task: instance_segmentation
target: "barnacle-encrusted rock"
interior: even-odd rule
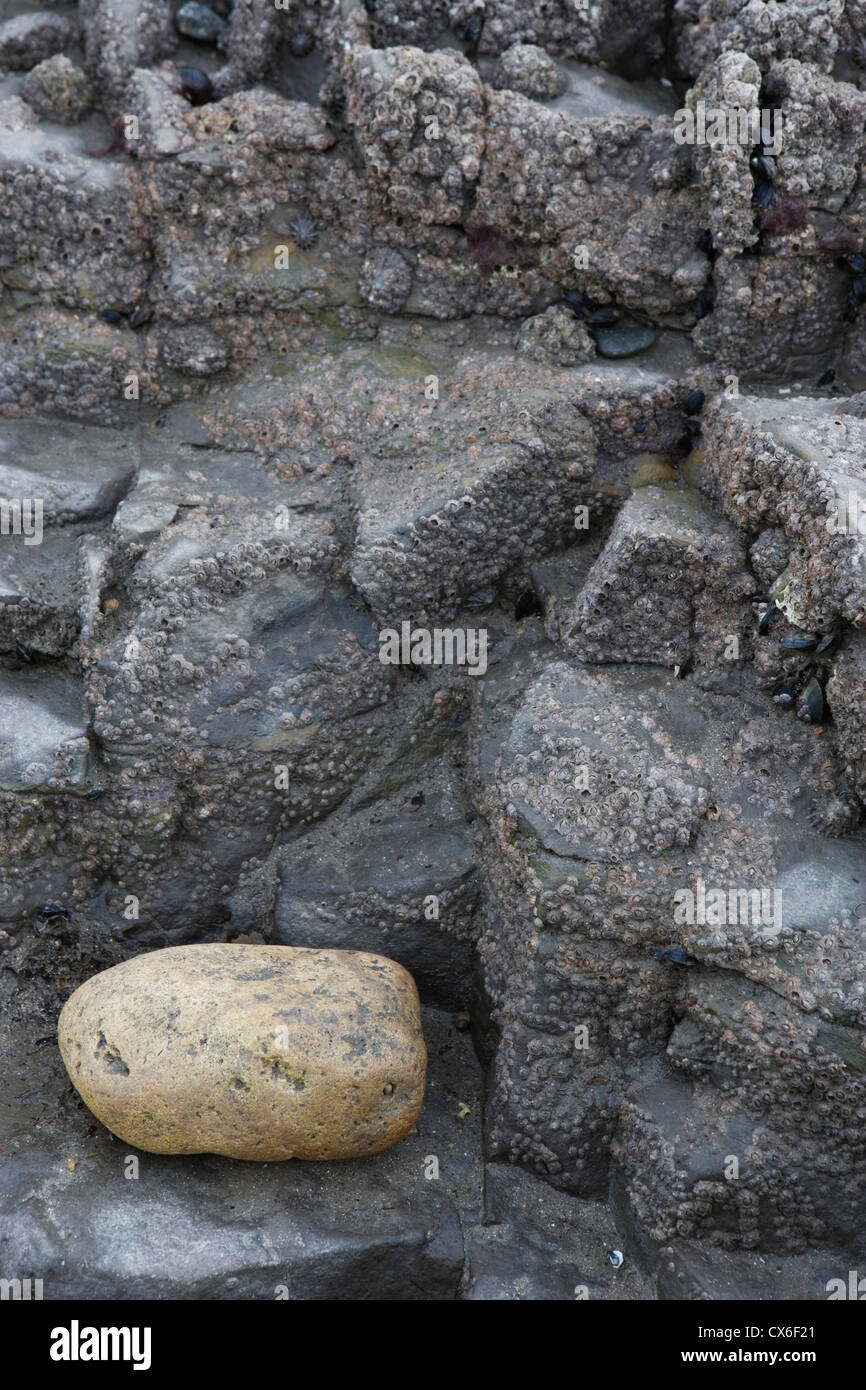
[[[533,44],[513,44],[500,57],[496,65],[493,76],[494,85],[499,88],[508,88],[538,100],[551,99],[559,95],[566,86],[566,77],[543,49]]]
[[[518,42],[531,41],[553,52],[595,63],[604,60],[617,70],[624,67],[633,78],[643,76],[664,51],[659,35],[667,15],[661,0],[601,0],[591,6],[552,6],[545,0],[502,0],[484,6],[477,0],[404,0],[386,5],[383,0],[372,0],[369,6],[343,6],[350,17],[344,28],[357,43],[362,23],[365,39],[382,47],[410,42],[424,48],[434,45],[448,27],[457,41],[471,48],[467,24],[474,16],[484,21],[476,41],[479,54],[499,54]]]
[[[723,663],[726,642],[742,628],[742,619],[733,606],[753,589],[740,539],[732,528],[702,508],[700,495],[691,489],[676,489],[650,485],[640,487],[622,507],[604,550],[562,624],[567,651],[588,661],[650,661],[673,666],[687,662],[697,633],[701,661]]]
[[[861,627],[866,625],[866,554],[859,520],[866,506],[866,468],[863,463],[866,422],[836,409],[833,402],[810,398],[790,398],[782,409],[777,398],[743,397],[738,400],[721,399],[708,408],[704,424],[705,489],[733,523],[748,533],[780,527],[792,545],[788,566],[776,580],[772,595],[777,603],[796,626],[825,632],[841,617]]]
[[[158,0],[81,0],[79,7],[87,66],[101,97],[110,113],[115,116],[121,112],[128,82],[135,68],[150,66],[160,58],[168,56],[176,45],[177,37],[172,28],[170,9]]]
[[[503,379],[486,358],[467,362],[418,435],[416,405],[408,400],[400,420],[390,420],[378,453],[367,458],[354,470],[352,486],[357,519],[351,577],[380,619],[389,624],[436,613],[452,616],[462,597],[480,589],[537,546],[574,533],[574,507],[586,494],[594,453],[591,431],[561,390],[539,369],[536,382],[523,381],[516,391],[508,359],[502,363],[507,374]],[[511,408],[506,416],[500,411],[500,381],[511,389]],[[463,412],[471,400],[473,426],[467,434]],[[453,441],[446,453],[439,440]],[[458,414],[464,424],[454,434]]]
[[[760,534],[749,550],[749,558],[760,585],[768,590],[788,566],[793,545],[781,527],[769,527]]]
[[[417,993],[412,977],[394,961],[364,952],[316,951],[280,946],[210,944],[168,949],[136,957],[88,979],[66,1003],[58,1025],[59,1046],[70,1077],[89,1107],[118,1137],[149,1152],[179,1154],[210,1152],[236,1158],[264,1160],[348,1158],[376,1154],[402,1140],[413,1126],[422,1106],[426,1064]]]
[[[271,0],[246,0],[233,6],[230,26],[223,40],[229,61],[219,78],[219,91],[222,96],[248,86],[262,78],[274,59],[281,34],[285,32],[285,25],[293,16],[277,9]]]
[[[485,682],[472,747],[486,821],[479,847],[488,890],[479,953],[490,1017],[484,1040],[491,1062],[488,1156],[518,1162],[583,1196],[606,1191],[612,1154],[633,1213],[655,1243],[678,1233],[711,1232],[714,1245],[750,1249],[761,1241],[755,1210],[770,1218],[787,1251],[822,1237],[844,1241],[863,1188],[857,1173],[863,1138],[847,1118],[863,1104],[866,1070],[863,1048],[863,959],[857,870],[860,842],[830,841],[815,872],[810,819],[792,816],[803,786],[829,782],[832,761],[796,720],[772,712],[743,724],[742,700],[700,693],[693,684],[635,667],[600,669],[553,663],[527,639]],[[740,1183],[733,1195],[723,1165],[731,1153],[740,1156]],[[819,1139],[810,1112],[812,1088],[825,1097]],[[830,1147],[838,1180],[829,1184],[817,1155]],[[723,910],[706,908],[711,890],[722,893]],[[788,1157],[766,1162],[763,1148]]]
[[[704,286],[707,276],[707,259],[697,246],[702,214],[698,191],[693,185],[693,151],[673,141],[673,111],[660,102],[640,101],[621,83],[590,82],[565,96],[552,109],[511,91],[488,91],[486,139],[473,218],[515,240],[541,246],[541,267],[554,282],[572,284],[577,263],[581,288],[602,299],[651,314],[683,312]],[[628,160],[629,180],[622,180],[623,159]]]
[[[208,376],[221,371],[228,363],[230,354],[228,345],[205,325],[189,325],[169,329],[163,337],[161,351],[167,366],[185,375],[196,376]]]
[[[360,295],[373,307],[388,313],[398,312],[406,303],[412,288],[412,270],[404,257],[392,248],[382,248],[373,251],[366,257],[360,268],[358,286]]]
[[[759,143],[754,133],[754,120],[751,127],[745,123],[760,109],[761,71],[749,53],[727,51],[702,73],[700,79],[686,96],[686,107],[695,114],[700,106],[712,113],[723,111],[737,134],[742,120],[744,130],[752,129],[752,139],[730,141],[724,137],[695,142],[695,163],[704,186],[708,191],[708,223],[714,246],[720,252],[737,253],[752,245],[758,236],[752,202],[754,185],[749,166],[749,158],[753,145]]]
[[[70,45],[74,36],[74,26],[67,18],[51,11],[46,10],[16,15],[0,24],[0,68],[21,69],[30,69]]]
[[[642,1293],[628,1243],[639,1241],[664,1297],[767,1296],[752,1251],[786,1255],[778,1289],[824,1297],[818,1247],[852,1269],[862,1254],[866,906],[862,881],[866,748],[864,399],[844,395],[866,385],[866,0],[495,0],[210,1],[215,16],[176,0],[79,0],[84,76],[70,6],[0,25],[0,403],[8,446],[0,467],[0,1053],[11,1053],[12,1137],[0,1139],[1,1277],[26,1269],[37,1207],[47,1285],[59,1296],[116,1296],[118,1258],[124,1287],[226,1298],[236,1269],[248,1296],[272,1296],[256,1230],[309,1297],[345,1296],[376,1247],[374,1292],[423,1291],[469,1297],[573,1296],[572,1245],[559,1234],[542,1268],[537,1235],[576,1216],[572,1193],[617,1198],[586,1239],[607,1269],[575,1261],[611,1297]],[[234,939],[377,952],[412,970],[424,999],[458,1014],[438,1022],[446,1060],[469,1023],[488,1068],[484,1203],[477,1091],[437,1076],[432,1123],[443,1181],[418,1183],[429,1142],[421,1133],[381,1164],[353,1165],[313,1203],[315,1235],[263,1169],[227,1180],[238,1223],[170,1188],[141,1217],[112,1266],[104,1185],[74,1169],[87,1117],[59,1100],[66,1079],[39,1046],[51,1009],[92,970],[146,947]],[[382,628],[484,632],[484,669],[382,663]],[[779,920],[674,918],[674,894],[699,882],[739,895],[781,893]],[[752,128],[677,141],[682,104],[695,114],[751,115]],[[181,1228],[188,1262],[154,1279],[165,1224]],[[45,504],[39,543],[7,525],[25,496]],[[219,43],[195,50],[176,32],[192,9]],[[781,140],[757,153],[754,115],[772,105]],[[206,1275],[194,1261],[211,1220],[219,1238]],[[442,1108],[456,1116],[455,1164],[442,1149]],[[464,1246],[452,1200],[474,1203]],[[627,1256],[613,1272],[603,1242]]]
[[[776,381],[788,375],[818,375],[839,356],[846,292],[844,281],[836,267],[823,260],[800,256],[740,256],[719,258],[714,265],[715,302],[713,312],[702,319],[695,330],[695,339],[726,373]]]
[[[866,804],[866,636],[858,633],[850,638],[835,660],[832,674],[827,686],[826,696],[836,726],[840,755],[849,768],[852,782],[861,800]]]
[[[44,412],[103,426],[132,426],[138,423],[140,404],[123,393],[129,372],[140,366],[140,345],[126,334],[126,343],[118,351],[117,330],[100,317],[88,315],[86,324],[80,312],[41,306],[22,309],[10,323],[0,323],[0,412],[11,419],[20,416],[22,397]],[[71,298],[76,299],[73,277],[64,275],[65,267],[62,261],[46,267],[47,273],[58,273],[58,279],[70,286]],[[50,336],[54,347],[49,359],[45,349],[46,336]],[[89,281],[88,293],[97,294],[97,282]],[[71,252],[70,263],[74,266],[77,259]]]
[[[782,136],[774,176],[778,196],[794,194],[805,199],[809,206],[826,212],[839,213],[845,206],[845,198],[854,192],[862,159],[862,130],[866,112],[866,93],[847,82],[838,82],[793,57],[773,65],[768,75],[768,82],[783,115]],[[832,158],[825,157],[828,150],[832,150]]]
[[[147,282],[148,229],[135,182],[127,163],[95,159],[81,127],[61,131],[35,124],[20,129],[14,110],[0,111],[0,191],[4,212],[0,233],[0,250],[6,259],[5,278],[18,269],[17,289],[46,293],[57,304],[94,310],[116,303],[136,302]],[[84,327],[79,319],[76,330],[78,342],[94,333],[92,319]]]
[[[140,932],[174,917],[182,898],[196,912],[226,914],[223,899],[250,860],[267,852],[284,827],[313,822],[340,803],[378,751],[387,722],[396,673],[379,661],[372,621],[338,582],[325,583],[335,547],[325,509],[312,508],[302,483],[291,487],[263,470],[251,470],[249,456],[209,451],[205,476],[196,450],[186,450],[174,469],[167,466],[157,437],[150,441],[138,486],[116,515],[120,564],[138,563],[129,587],[134,614],[118,630],[109,612],[98,621],[87,686],[94,726],[118,777],[113,787],[121,829],[131,831],[110,846],[124,881],[145,874],[155,852],[172,860],[142,900]],[[176,859],[170,849],[174,836],[192,837]],[[176,754],[178,737],[185,747],[180,762]]]
[[[794,58],[830,72],[837,50],[846,7],[843,0],[799,0],[795,3],[780,5],[758,0],[745,4],[740,0],[677,0],[674,14],[679,23],[678,59],[684,70],[696,75],[722,51],[740,50],[749,53],[764,71],[777,59]]]
[[[477,179],[484,147],[483,88],[475,70],[461,55],[448,52],[425,53],[408,46],[381,51],[357,46],[350,58],[348,116],[363,158],[370,186],[392,214],[423,223],[460,223],[464,197]]]
[[[93,89],[87,74],[61,53],[39,63],[29,72],[22,86],[22,94],[34,111],[41,115],[65,124],[75,124],[85,116],[92,107],[94,99]]]
[[[516,347],[518,353],[537,362],[548,362],[557,367],[568,367],[590,360],[595,354],[595,347],[585,324],[577,320],[570,310],[561,305],[551,305],[542,314],[531,317],[524,322],[517,340]]]
[[[129,86],[141,117],[141,140],[135,143],[142,167],[142,202],[151,219],[157,268],[155,292],[166,316],[176,322],[212,319],[228,307],[319,308],[323,292],[340,302],[355,301],[355,273],[333,276],[333,265],[319,263],[316,251],[323,212],[329,215],[352,194],[358,203],[357,178],[348,172],[344,158],[326,162],[321,158],[337,141],[322,109],[259,87],[229,95],[218,102],[191,108],[180,95],[176,76],[169,68],[135,72]],[[300,256],[295,238],[302,209],[317,235]],[[278,270],[280,246],[291,252],[288,265]],[[179,238],[174,227],[182,224],[187,232]],[[311,290],[309,302],[298,292]],[[215,180],[221,191],[214,196]]]

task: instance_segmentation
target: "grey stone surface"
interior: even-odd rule
[[[453,720],[437,719],[428,733],[419,717],[370,786],[361,786],[350,814],[332,820],[327,837],[318,832],[276,853],[273,917],[273,941],[301,945],[352,943],[353,948],[374,950],[399,961],[412,973],[427,999],[456,1011],[466,1008],[472,996],[476,915],[481,889],[462,787],[452,763],[459,726]],[[431,718],[428,705],[419,713]]]
[[[45,1277],[48,1297],[305,1298],[521,1300],[815,1298],[862,1255],[866,907],[862,884],[866,779],[863,555],[859,529],[866,383],[863,0],[743,4],[738,0],[601,0],[586,9],[540,0],[331,0],[277,10],[270,0],[221,0],[218,44],[180,34],[166,0],[83,0],[50,8],[9,0],[0,14],[0,492],[43,497],[45,536],[0,535],[0,1159],[0,1275]],[[59,1005],[80,980],[126,955],[170,942],[244,940],[384,950],[415,973],[426,1009],[432,1083],[419,1132],[376,1164],[275,1167],[157,1162],[127,1180],[116,1145],[74,1104],[51,1041]],[[404,622],[485,631],[487,670],[381,663],[381,629]],[[784,127],[781,146],[756,163],[753,137],[680,144],[676,113],[704,102],[726,114],[772,103]],[[674,894],[701,881],[736,893],[780,892],[779,931],[729,905],[721,922],[674,917]],[[177,67],[199,66],[214,90],[192,106]],[[665,486],[654,484],[635,456],[663,455]]]
[[[41,498],[45,526],[102,518],[113,513],[132,481],[138,464],[139,454],[137,436],[64,422],[23,421],[5,424],[0,442],[0,496]]]
[[[0,650],[11,653],[21,644],[25,650],[23,659],[26,663],[30,651],[58,657],[68,652],[78,634],[81,620],[79,552],[81,527],[65,527],[46,531],[40,545],[27,546],[21,536],[5,540],[0,559]]]
[[[467,1231],[467,1253],[463,1297],[473,1301],[615,1301],[644,1300],[653,1297],[652,1285],[634,1257],[605,1204],[572,1200],[526,1172],[501,1164],[487,1164],[485,1170],[485,1223]],[[617,1250],[624,1256],[621,1266],[613,1268],[610,1255]]]
[[[2,751],[0,765],[0,786],[4,790],[28,791],[83,787],[89,750],[83,713],[81,686],[56,675],[46,676],[26,670],[14,673],[0,672],[0,701],[2,705]]]

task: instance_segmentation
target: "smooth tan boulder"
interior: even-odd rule
[[[69,1075],[88,1107],[118,1137],[142,1150],[174,1154],[206,1152],[237,1158],[271,1161],[291,1158],[330,1159],[377,1154],[400,1141],[412,1128],[422,1107],[426,1062],[417,990],[410,973],[391,959],[365,952],[251,945],[207,944],[164,949],[139,956],[92,977],[69,998],[59,1018],[59,1046]]]

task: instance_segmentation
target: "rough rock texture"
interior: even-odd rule
[[[555,98],[564,90],[567,80],[544,50],[532,44],[514,44],[500,56],[495,69],[493,85],[520,92],[529,97],[540,100]]]
[[[569,367],[591,359],[595,354],[593,342],[584,324],[578,321],[570,311],[558,305],[552,305],[542,313],[525,320],[516,344],[517,352],[537,362],[546,362],[559,367]]]
[[[177,42],[171,25],[169,9],[157,0],[80,0],[79,10],[88,69],[112,118],[123,110],[123,102],[128,82],[134,70],[141,66],[147,66],[170,53]]]
[[[367,953],[299,950],[294,947],[209,944],[150,953],[91,977],[66,1003],[58,1024],[59,1047],[70,1077],[90,1110],[119,1138],[148,1152],[167,1154],[214,1153],[235,1158],[262,1160],[351,1158],[378,1153],[400,1141],[415,1124],[423,1099],[426,1058],[415,985],[410,975],[391,960]]]
[[[0,633],[0,1203],[0,1277],[45,1276],[50,1297],[570,1299],[820,1298],[862,1258],[866,906],[862,889],[866,787],[863,543],[866,358],[866,6],[862,0],[599,0],[585,7],[546,0],[317,0],[309,5],[233,0],[216,45],[180,35],[166,0],[87,0],[46,10],[8,0],[0,33]],[[232,945],[381,953],[413,972],[424,1009],[431,1078],[416,1130],[390,1152],[340,1164],[249,1165],[215,1157],[125,1155],[71,1088],[53,1043],[59,1007],[91,975],[166,946]],[[404,624],[484,638],[484,666],[381,661],[383,629]],[[723,134],[680,142],[682,120],[712,108]],[[774,149],[735,123],[773,107]],[[724,891],[709,917],[675,898]],[[188,65],[207,100],[192,105]]]
[[[562,633],[568,653],[592,662],[637,661],[683,666],[694,656],[693,641],[706,631],[717,637],[742,623],[737,604],[754,589],[736,533],[701,508],[700,495],[691,489],[669,490],[653,486],[638,489],[621,510],[603,553],[586,580],[570,612],[561,615]],[[723,660],[723,652],[700,651],[700,661]]]
[[[19,69],[30,69],[59,52],[71,43],[74,35],[74,26],[67,18],[47,10],[15,16],[0,23],[0,68]]]
[[[429,223],[459,223],[464,197],[478,176],[483,145],[483,88],[474,68],[458,55],[443,53],[425,54],[408,46],[389,50],[359,49],[352,54],[348,116],[355,129],[371,196],[382,201],[384,212]],[[402,182],[395,182],[398,169]]]
[[[523,555],[552,544],[573,526],[574,506],[584,499],[593,461],[592,433],[563,392],[541,387],[540,372],[531,386],[512,392],[509,412],[504,419],[498,401],[511,372],[510,359],[492,373],[489,362],[468,364],[449,396],[449,405],[432,406],[422,434],[418,429],[416,409],[402,422],[392,416],[387,441],[375,462],[363,460],[353,469],[352,493],[356,511],[352,580],[384,624],[436,614],[448,617],[462,598],[501,576]],[[473,399],[473,425],[459,454],[444,445],[468,396]]]
[[[481,853],[490,885],[480,955],[492,1010],[487,1035],[493,1082],[488,1111],[491,1153],[525,1163],[568,1190],[591,1196],[606,1192],[612,1156],[630,1216],[657,1242],[697,1232],[722,1247],[802,1250],[818,1240],[848,1245],[862,1198],[858,1169],[862,1134],[847,1118],[863,1104],[861,922],[856,866],[861,846],[845,841],[810,869],[811,827],[791,825],[804,777],[819,783],[825,754],[806,736],[775,729],[782,716],[755,702],[745,725],[739,704],[633,666],[608,670],[567,666],[526,645],[486,683],[476,746],[486,826]],[[779,913],[678,922],[674,910],[679,890],[697,891],[697,878],[726,892],[772,884],[781,894]],[[819,1159],[828,1144],[843,1181],[828,1192]],[[821,1139],[806,1118],[815,1094],[821,1094]],[[739,1156],[740,1182],[725,1181],[725,1156]],[[516,711],[510,725],[496,716],[504,700]],[[777,1168],[767,1157],[770,1149],[787,1155]]]
[[[797,627],[825,632],[842,617],[858,627],[866,626],[866,556],[859,521],[866,497],[866,468],[863,463],[866,423],[855,416],[834,412],[825,401],[791,400],[783,411],[774,399],[753,398],[721,403],[710,411],[705,432],[705,489],[744,533],[757,532],[769,527],[781,529],[792,545],[788,563],[773,585],[773,599]]]
[[[861,634],[853,636],[835,662],[826,692],[828,703],[838,726],[840,755],[845,760],[846,768],[861,800],[866,800],[866,642]]]
[[[771,0],[754,0],[744,4],[742,0],[677,0],[673,11],[683,22],[679,37],[678,60],[686,71],[696,73],[713,60],[721,49],[748,51],[764,69],[776,58],[795,58],[829,72],[836,54],[845,7],[841,0],[799,0],[798,4],[781,6]]]
[[[31,114],[30,123],[13,131],[0,112],[0,187],[5,208],[0,240],[4,284],[38,298],[43,292],[61,304],[94,310],[135,304],[148,279],[146,227],[130,169],[118,162],[91,158],[92,142],[101,136],[80,125],[68,130],[38,126]],[[9,404],[21,397],[21,387],[8,395]]]
[[[76,124],[90,111],[94,103],[93,88],[85,72],[61,53],[41,62],[29,72],[22,86],[22,94],[28,105],[39,115],[58,121],[63,124]]]

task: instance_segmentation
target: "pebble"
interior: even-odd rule
[[[219,16],[210,7],[195,0],[188,0],[177,12],[174,22],[178,32],[184,36],[205,43],[215,44],[221,40],[229,28],[227,21]]]
[[[563,92],[567,84],[567,75],[560,70],[543,48],[532,44],[514,43],[500,56],[493,73],[492,82],[497,88],[514,90],[530,98],[542,101],[555,98]]]
[[[84,70],[74,64],[64,54],[57,54],[33,67],[23,80],[21,92],[28,105],[39,115],[66,125],[74,125],[88,114],[94,103],[94,93],[90,80]]]
[[[612,326],[599,326],[594,329],[594,334],[598,351],[603,356],[615,358],[629,357],[650,347],[656,340],[657,334],[653,329],[643,325],[622,323]]]
[[[358,290],[361,297],[374,308],[387,313],[398,313],[404,306],[412,288],[413,277],[411,268],[401,254],[393,248],[377,248],[367,256],[361,266],[358,282]]]
[[[177,70],[181,85],[182,95],[194,106],[206,104],[212,100],[214,92],[213,85],[209,76],[200,69],[181,65]]]
[[[403,1139],[415,1125],[423,1101],[426,1061],[417,990],[410,974],[396,962],[367,952],[240,944],[202,944],[162,949],[135,957],[90,978],[74,992],[62,1010],[58,1027],[60,1051],[72,1082],[95,1117],[126,1143],[148,1152],[168,1154],[210,1153],[269,1162],[291,1158],[330,1159],[367,1156],[381,1152]]]

